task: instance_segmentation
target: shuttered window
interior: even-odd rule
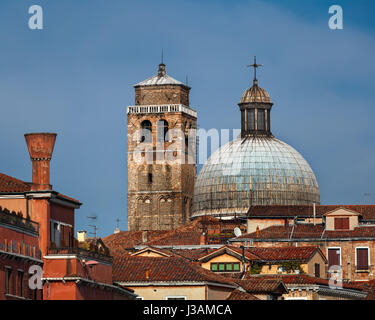
[[[328,267],[335,266],[340,266],[340,249],[336,248],[331,248],[329,249],[328,250]]]
[[[216,272],[239,272],[240,270],[240,263],[211,263],[210,266],[211,271]]]
[[[356,250],[356,254],[357,260],[356,262],[357,270],[367,270],[369,269],[368,260],[369,255],[368,254],[368,248],[358,248]]]
[[[335,230],[349,230],[349,218],[335,218],[334,220],[334,224]]]

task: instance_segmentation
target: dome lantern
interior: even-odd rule
[[[254,75],[253,86],[245,90],[241,98],[239,105],[241,112],[241,137],[252,136],[272,136],[271,129],[271,109],[273,104],[267,91],[259,86],[256,74],[258,68],[264,65],[257,64],[255,55],[254,56],[254,64],[247,66],[254,68]]]

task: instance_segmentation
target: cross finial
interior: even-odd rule
[[[166,75],[166,68],[164,62],[164,51],[162,47],[161,58],[161,63],[159,64],[158,75],[160,77],[162,77]]]
[[[262,66],[264,65],[262,64],[257,64],[256,59],[256,54],[254,57],[254,64],[248,65],[246,66],[249,67],[253,67],[254,69],[254,81],[253,79],[254,84],[257,84],[257,78],[256,76],[257,72],[257,68],[261,67]]]

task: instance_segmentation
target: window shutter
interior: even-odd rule
[[[340,265],[340,253],[339,249],[329,249],[328,252],[328,266],[330,267],[334,265]]]
[[[349,230],[349,218],[335,218],[334,221],[334,226],[335,230]]]
[[[368,249],[366,248],[358,248],[357,251],[357,269],[360,270],[368,270]]]
[[[342,218],[342,229],[345,230],[349,230],[349,218]]]

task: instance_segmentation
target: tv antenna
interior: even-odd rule
[[[87,216],[87,217],[91,222],[92,223],[88,225],[88,226],[93,229],[92,230],[92,231],[88,233],[92,235],[93,235],[96,240],[97,236],[97,231],[98,229],[96,225],[97,219],[97,215],[93,215],[91,216]]]

